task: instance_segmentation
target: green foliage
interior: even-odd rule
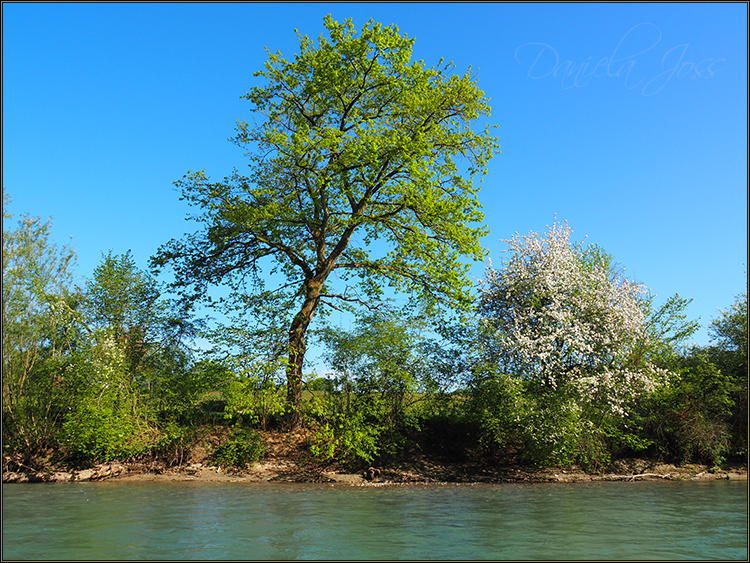
[[[10,199],[3,189],[2,282],[2,414],[4,446],[31,454],[54,446],[62,410],[68,407],[76,389],[60,378],[60,369],[65,363],[65,357],[74,350],[81,336],[77,308],[79,299],[73,289],[71,270],[75,260],[73,251],[66,247],[60,248],[51,241],[51,224],[27,215],[20,216],[15,226],[7,209]]]
[[[601,426],[601,432],[608,445],[609,450],[614,457],[629,457],[635,455],[642,455],[655,445],[654,440],[645,435],[642,429],[643,424],[643,420],[634,416],[635,420],[605,420]]]
[[[319,399],[313,399],[313,404],[308,406],[307,416],[313,417],[313,432],[310,447],[311,453],[320,460],[327,460],[337,459],[342,462],[355,464],[372,463],[381,452],[382,442],[383,426],[377,423],[362,410],[343,410],[340,397],[330,396],[326,405]]]
[[[145,399],[163,421],[189,425],[194,423],[198,415],[200,399],[206,393],[222,387],[230,376],[222,367],[206,360],[194,363],[192,356],[183,350],[153,346],[145,360],[144,381],[146,388],[142,390]]]
[[[307,382],[306,386],[309,391],[314,392],[325,392],[332,393],[334,390],[334,381],[328,378],[324,377],[317,377]]]
[[[255,462],[261,459],[265,454],[265,446],[261,435],[249,429],[234,429],[228,439],[216,448],[211,457],[211,464],[222,467],[235,467],[240,468],[245,466],[246,464]]]
[[[443,303],[469,308],[472,284],[464,257],[481,260],[484,254],[478,239],[486,233],[474,179],[482,177],[499,144],[486,127],[479,133],[472,126],[479,117],[489,115],[490,107],[471,70],[460,76],[452,74],[453,67],[440,61],[435,69],[412,59],[413,40],[399,33],[398,28],[367,22],[358,36],[350,20],[340,24],[327,16],[324,24],[330,38],[320,37],[318,43],[300,35],[300,52],[289,60],[271,51],[264,69],[255,74],[266,81],[244,94],[258,120],[252,125],[240,120],[234,142],[248,150],[249,175],[236,172],[222,181],[212,183],[204,172],[188,172],[178,184],[184,199],[200,210],[195,219],[204,224],[206,230],[163,246],[151,261],[156,267],[173,266],[176,280],[173,286],[188,304],[204,298],[210,285],[224,282],[236,292],[231,297],[252,315],[274,316],[273,327],[284,327],[288,401],[300,403],[307,329],[320,306],[350,306],[381,297],[384,286],[408,292],[432,304]],[[260,273],[266,271],[284,276],[276,287],[267,289]]]
[[[159,428],[158,441],[150,450],[151,453],[178,461],[181,466],[186,450],[189,445],[191,438],[195,438],[197,427],[184,425],[169,420],[167,423],[162,423]]]
[[[86,352],[87,360],[68,366],[70,371],[77,372],[77,376],[86,382],[75,405],[67,412],[62,426],[63,444],[70,452],[71,456],[80,460],[99,461],[108,461],[116,459],[128,459],[142,454],[158,443],[158,433],[153,423],[151,411],[141,401],[138,391],[133,385],[127,372],[126,350],[111,337],[105,336]]]
[[[107,331],[116,341],[124,346],[127,369],[132,378],[148,386],[147,375],[148,365],[160,356],[176,355],[183,364],[189,355],[185,342],[197,335],[197,322],[192,320],[185,310],[177,307],[162,295],[153,277],[138,269],[130,252],[118,256],[109,251],[95,269],[92,278],[86,283],[85,306],[86,319],[90,328],[101,331]],[[164,363],[164,358],[159,358],[156,363]]]
[[[697,347],[681,352],[669,346],[660,351],[657,362],[675,374],[667,386],[659,390],[643,403],[643,430],[647,438],[653,441],[652,451],[678,462],[696,461],[719,464],[729,456],[745,457],[747,449],[747,298],[745,293],[738,297],[731,309],[712,322],[711,332],[718,345],[702,348]],[[672,312],[668,317],[677,318]]]
[[[129,372],[134,375],[139,371],[147,351],[147,342],[154,339],[154,333],[158,330],[159,316],[158,305],[159,293],[154,279],[138,270],[130,252],[119,256],[114,256],[111,250],[94,270],[92,278],[87,284],[87,299],[90,327],[109,330],[115,340],[124,344]]]
[[[622,421],[614,418],[590,418],[574,396],[566,395],[562,390],[552,391],[543,389],[531,382],[525,382],[511,375],[495,371],[491,365],[485,364],[477,368],[470,400],[467,406],[472,419],[479,430],[479,444],[490,454],[514,457],[541,467],[578,465],[587,470],[598,470],[606,466],[615,452],[640,451],[651,443],[629,431]]]
[[[718,341],[719,346],[724,349],[736,352],[740,359],[744,358],[746,366],[747,359],[748,337],[748,320],[747,291],[738,296],[735,302],[728,311],[721,311],[721,316],[712,320],[710,330],[714,340]]]
[[[539,466],[569,466],[576,462],[577,442],[585,423],[582,424],[580,407],[569,398],[555,393],[533,394],[528,408],[521,422],[520,434],[523,445],[522,454],[523,458]]]
[[[321,422],[325,437],[330,446],[328,451],[341,451],[343,456],[371,462],[374,456],[393,456],[403,452],[409,443],[407,435],[419,427],[425,395],[438,390],[439,386],[424,351],[424,339],[419,335],[426,323],[419,318],[399,318],[393,311],[385,310],[359,315],[352,331],[328,328],[322,332],[321,339],[328,349],[326,357],[336,376],[336,391],[328,396]]]
[[[81,403],[72,415],[67,416],[63,426],[64,437],[63,444],[70,449],[72,457],[79,460],[98,461],[127,460],[143,454],[158,443],[158,437],[154,428],[133,412],[133,398],[128,396],[125,400],[116,404],[110,401],[103,403]],[[121,395],[117,397],[118,401],[122,399]]]
[[[710,328],[710,332],[716,344],[708,348],[706,352],[723,373],[732,377],[734,381],[732,395],[735,402],[735,407],[730,422],[729,420],[733,455],[746,458],[748,449],[748,366],[747,354],[748,334],[747,291],[738,296],[735,302],[728,311],[721,311],[721,316],[713,320]]]
[[[518,379],[503,373],[494,373],[491,367],[485,364],[477,368],[482,374],[477,374],[475,381],[482,381],[472,391],[472,399],[470,407],[480,429],[480,443],[488,450],[494,453],[512,451],[518,448],[520,441],[519,435],[522,422],[528,409],[528,402],[524,396],[522,383]]]
[[[35,457],[58,447],[61,439],[61,425],[68,412],[75,407],[81,399],[81,390],[87,383],[75,370],[71,370],[71,359],[67,357],[50,357],[37,362],[29,374],[22,394],[14,399],[12,408],[3,408],[3,453],[16,453],[29,462]]]
[[[670,368],[674,373],[668,385],[659,389],[645,401],[643,406],[646,419],[644,429],[660,453],[677,462],[697,461],[720,464],[729,453],[730,441],[729,422],[735,405],[732,395],[733,383],[732,378],[724,375],[706,354],[697,351],[687,356],[672,356]]]
[[[243,423],[258,426],[265,430],[272,421],[282,419],[287,407],[283,390],[271,380],[251,376],[232,380],[226,384],[223,395],[226,402],[224,419],[231,424]]]
[[[654,353],[667,353],[682,344],[700,328],[698,321],[688,319],[686,309],[693,300],[680,297],[678,293],[667,299],[665,303],[657,309],[653,307],[653,296],[649,296],[649,313],[647,319],[648,327],[651,334],[651,343]]]
[[[199,396],[214,385],[209,373],[193,366],[193,356],[183,341],[195,335],[195,326],[184,312],[174,308],[161,294],[154,278],[138,269],[130,252],[116,257],[110,250],[95,269],[91,280],[87,281],[86,302],[86,318],[97,333],[111,338],[124,353],[124,369],[134,387],[148,407],[158,413],[163,422],[181,421],[187,423]]]
[[[323,332],[322,339],[328,350],[327,358],[340,379],[342,385],[360,394],[380,394],[390,405],[389,419],[397,418],[402,415],[404,395],[415,391],[417,382],[415,376],[419,367],[419,358],[415,357],[413,347],[413,335],[384,315],[372,314],[358,317],[354,331],[348,332],[341,330],[328,329]]]

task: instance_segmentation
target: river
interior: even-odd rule
[[[103,559],[240,559],[244,560],[315,559],[441,559],[464,560],[489,559],[563,559],[606,560],[703,559],[748,560],[748,483],[723,481],[699,482],[623,482],[560,484],[526,484],[382,487],[357,487],[324,485],[106,481],[82,483],[3,484],[3,559]]]

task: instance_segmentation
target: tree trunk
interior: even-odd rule
[[[302,396],[302,375],[303,365],[306,348],[306,332],[319,302],[322,283],[311,280],[305,283],[306,297],[302,308],[294,318],[288,335],[289,357],[286,370],[287,380],[287,404],[288,410],[287,423],[292,430],[300,424],[300,407]]]
[[[318,240],[318,260],[315,276],[306,280],[303,286],[305,300],[302,308],[293,319],[288,338],[289,354],[289,359],[286,372],[287,376],[287,406],[289,410],[287,421],[290,428],[296,428],[300,421],[300,414],[299,410],[302,397],[302,373],[306,344],[305,340],[307,329],[312,319],[320,300],[322,288],[327,278],[333,270],[336,262],[347,247],[357,224],[353,224],[346,228],[340,239],[328,257],[324,258],[325,239]],[[356,216],[360,214],[361,207],[352,214]]]

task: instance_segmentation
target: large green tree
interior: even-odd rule
[[[291,61],[271,51],[265,69],[254,74],[266,81],[245,94],[257,119],[252,125],[240,120],[234,142],[247,150],[249,173],[236,172],[219,182],[211,182],[204,172],[190,172],[177,183],[185,200],[200,210],[194,218],[204,224],[204,229],[179,241],[171,240],[152,258],[155,266],[171,265],[175,274],[175,285],[189,301],[205,294],[209,284],[228,283],[241,293],[246,310],[272,307],[286,326],[288,403],[299,403],[307,330],[319,306],[362,303],[378,295],[386,285],[432,302],[467,306],[471,284],[463,257],[484,258],[478,238],[486,233],[474,179],[485,174],[487,163],[498,150],[497,140],[484,125],[477,133],[472,127],[480,115],[489,116],[490,109],[471,69],[461,76],[452,74],[453,65],[440,62],[433,68],[412,59],[413,39],[401,34],[397,27],[368,22],[358,35],[350,20],[340,23],[325,17],[327,35],[316,42],[299,34],[300,50]],[[274,272],[284,277],[269,290],[265,283]],[[339,290],[331,287],[332,280],[341,283]]]

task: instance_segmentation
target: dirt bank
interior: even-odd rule
[[[697,464],[678,466],[640,459],[618,460],[599,473],[588,473],[576,468],[539,470],[523,466],[491,464],[483,460],[452,462],[433,456],[418,454],[407,460],[376,468],[368,476],[366,471],[356,472],[334,463],[326,464],[313,460],[306,449],[307,438],[304,432],[284,433],[268,431],[262,433],[266,446],[266,454],[263,459],[242,469],[219,468],[209,465],[206,448],[200,447],[192,448],[188,456],[172,466],[160,461],[132,463],[113,462],[77,471],[6,471],[6,462],[3,468],[2,482],[63,482],[113,479],[139,481],[262,482],[311,482],[368,486],[453,483],[572,482],[658,480],[747,480],[747,465],[728,464],[719,469]]]

